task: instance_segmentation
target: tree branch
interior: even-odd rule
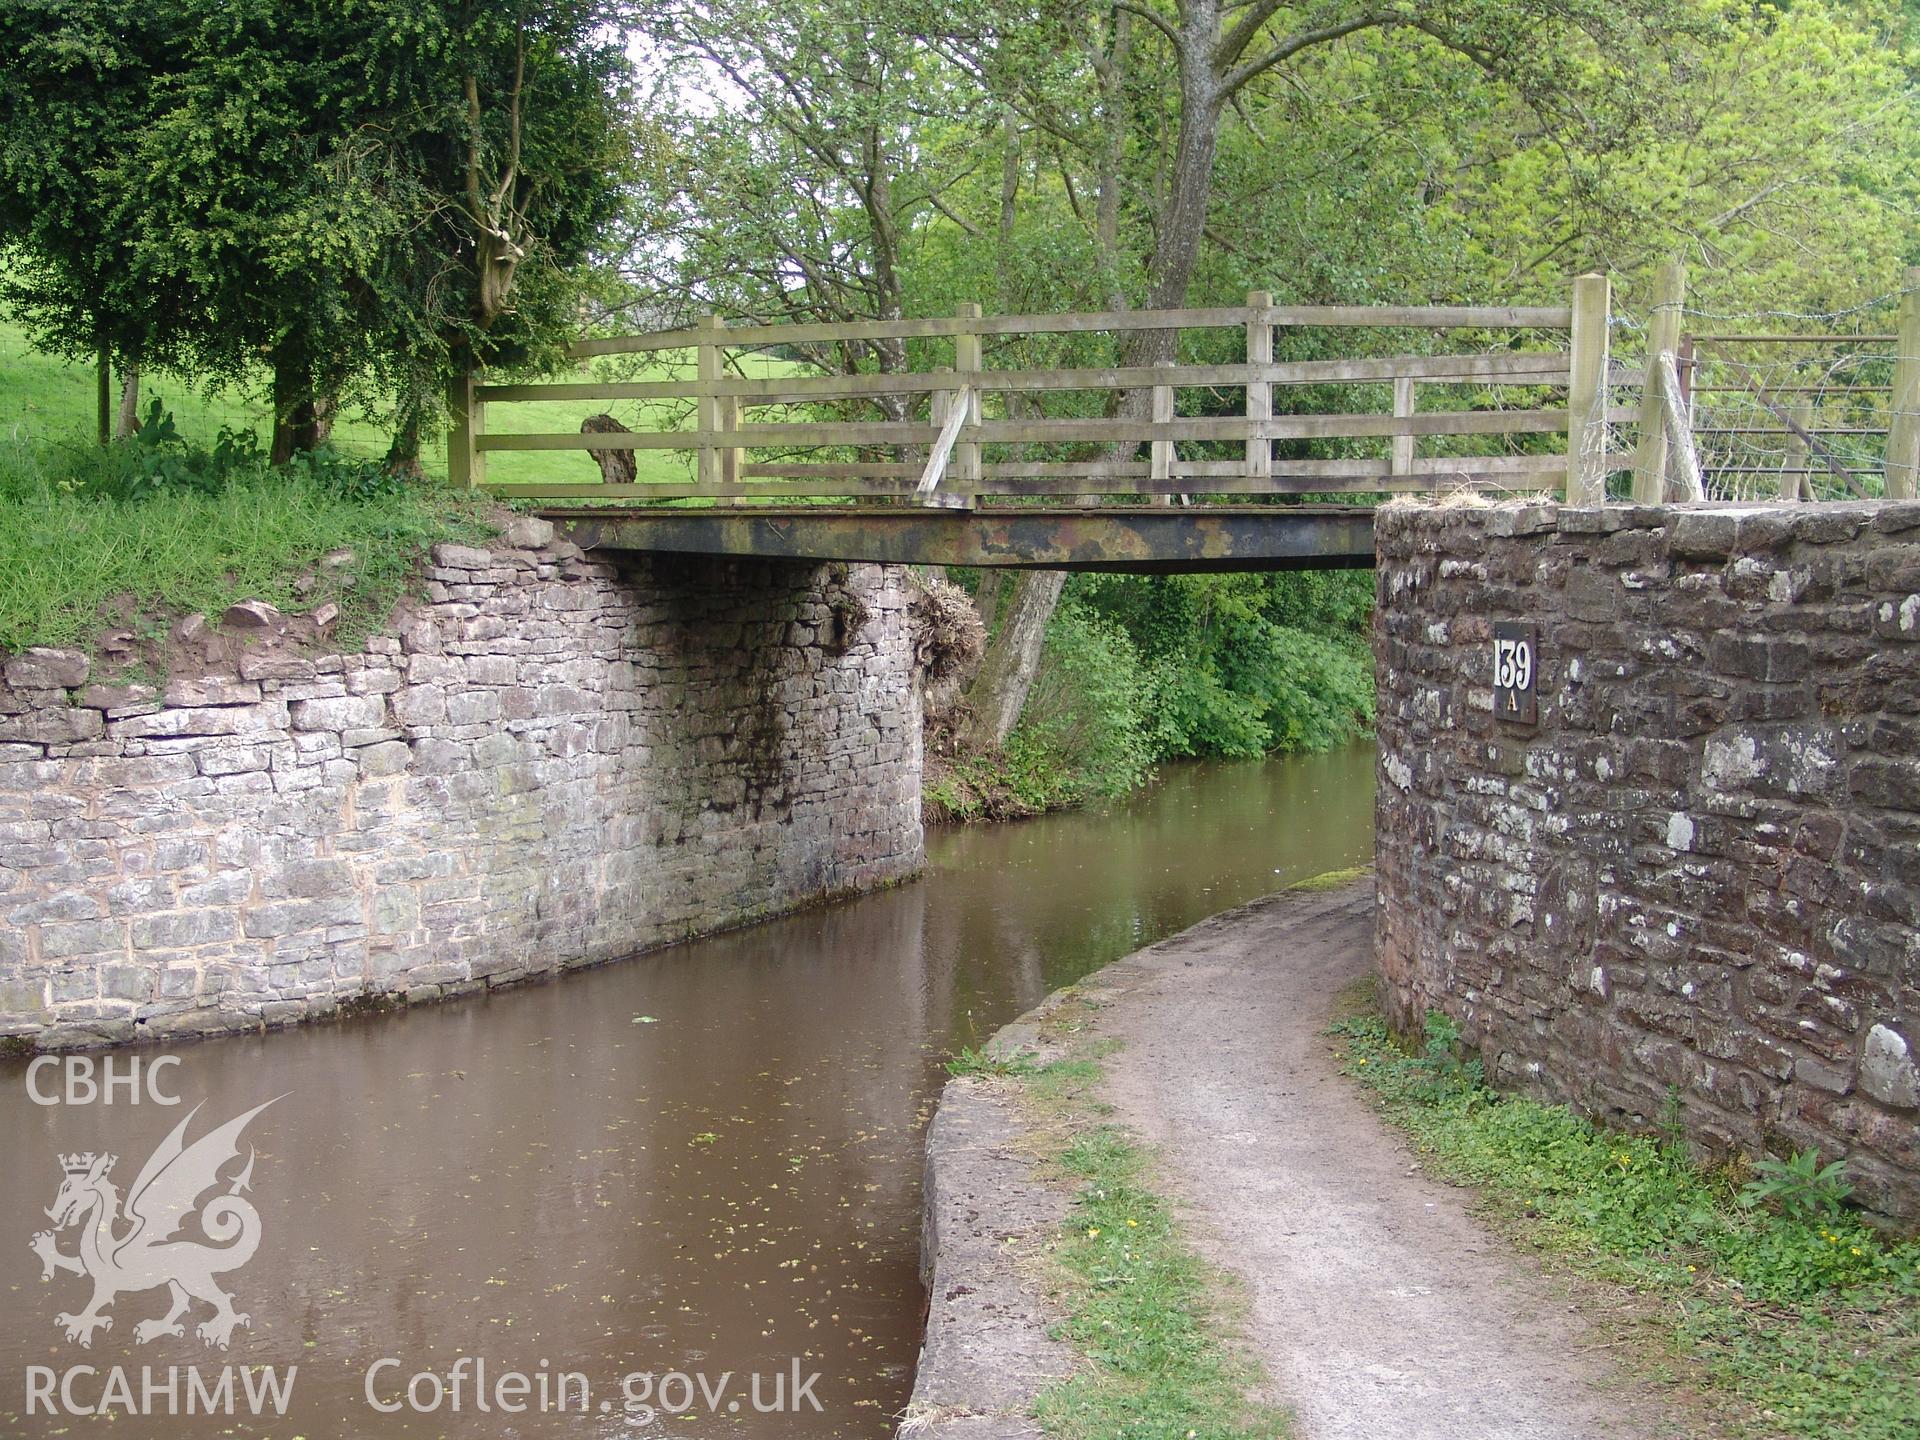
[[[1248,0],[1249,10],[1220,41],[1212,58],[1216,71],[1220,71],[1237,60],[1251,44],[1258,31],[1278,12],[1285,0]]]
[[[1145,20],[1161,31],[1176,48],[1180,47],[1182,38],[1178,30],[1166,19],[1150,9],[1131,3],[1126,0],[1119,0],[1113,7],[1116,11],[1125,12]],[[1277,7],[1280,0],[1272,0]]]
[[[514,77],[509,97],[509,141],[507,162],[491,200],[490,214],[496,228],[505,229],[504,207],[508,204],[517,175],[521,151],[522,102],[525,54],[524,28],[516,34],[516,60]]]
[[[924,197],[931,206],[959,226],[970,238],[981,239],[983,234],[980,228],[957,213],[946,204],[935,191],[929,190]]]
[[[1259,75],[1306,49],[1328,43],[1359,31],[1401,22],[1401,17],[1391,12],[1367,13],[1317,30],[1298,32],[1256,59],[1244,63],[1225,74],[1222,81],[1223,93],[1230,96]],[[1244,19],[1236,32],[1245,26]]]

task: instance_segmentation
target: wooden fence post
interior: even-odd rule
[[[1412,475],[1415,455],[1415,436],[1408,434],[1394,434],[1390,442],[1390,475],[1397,477]],[[1398,419],[1410,418],[1415,412],[1415,382],[1411,376],[1395,377],[1393,384],[1393,414]]]
[[[746,456],[745,448],[725,448],[721,453],[721,480],[727,484],[737,484],[742,479]],[[739,396],[721,397],[719,410],[722,431],[736,431],[741,423],[743,403]],[[741,497],[730,497],[731,503],[737,503]]]
[[[1916,472],[1920,470],[1920,267],[1909,267],[1904,274],[1905,290],[1899,312],[1895,373],[1890,401],[1889,428],[1885,461],[1885,491],[1888,498],[1911,499],[1916,495]]]
[[[1272,441],[1263,433],[1256,434],[1272,416],[1272,384],[1265,380],[1252,380],[1246,386],[1245,411],[1250,433],[1245,443],[1246,474],[1249,480],[1264,482],[1270,480],[1272,472]],[[1246,327],[1246,362],[1250,365],[1269,365],[1273,359],[1273,328],[1266,313],[1273,305],[1271,292],[1251,291],[1247,297],[1249,315]]]
[[[975,426],[981,423],[981,394],[978,377],[983,365],[982,337],[970,330],[955,336],[955,370],[967,388],[963,393],[968,413],[962,425]],[[970,485],[979,482],[982,472],[981,446],[976,442],[963,442],[956,446],[953,458],[953,474],[956,481]],[[982,314],[982,307],[973,301],[957,305],[956,314],[961,321],[978,320]]]
[[[473,372],[465,372],[449,378],[447,394],[449,420],[448,441],[448,471],[450,484],[461,487],[476,487],[485,484],[485,454],[475,443],[484,432],[484,403],[476,397],[477,377]]]
[[[1570,504],[1598,504],[1606,499],[1607,456],[1606,411],[1610,308],[1610,280],[1600,273],[1580,276],[1574,284],[1570,344],[1566,501]]]
[[[727,398],[708,393],[706,387],[719,383],[724,374],[721,340],[726,324],[719,315],[710,314],[697,319],[697,378],[703,388],[696,399],[696,429],[710,437],[730,428],[737,415],[737,406],[725,403]],[[726,480],[737,480],[740,467],[738,450],[722,450],[714,438],[703,439],[698,448],[697,477],[700,484],[716,486]],[[731,503],[739,497],[726,497],[726,503]]]
[[[1788,428],[1785,457],[1779,487],[1779,497],[1784,500],[1809,500],[1813,498],[1808,468],[1809,452],[1802,430],[1811,433],[1814,420],[1814,408],[1811,400],[1803,399],[1794,408],[1793,420],[1798,429]]]
[[[1150,479],[1158,481],[1170,479],[1176,451],[1174,441],[1155,439],[1151,442],[1150,461]],[[1168,423],[1174,419],[1175,395],[1172,385],[1155,384],[1152,391],[1152,421],[1156,424]],[[1170,496],[1157,495],[1153,503],[1164,505],[1170,502]],[[1172,362],[1162,361],[1159,368],[1169,368]]]
[[[1639,420],[1639,435],[1634,457],[1633,496],[1638,504],[1660,504],[1667,498],[1669,453],[1666,436],[1667,424],[1662,409],[1668,394],[1656,378],[1663,356],[1677,353],[1686,277],[1684,264],[1677,256],[1660,267],[1647,326],[1644,362],[1643,394]],[[1686,415],[1675,416],[1677,423],[1687,425]]]

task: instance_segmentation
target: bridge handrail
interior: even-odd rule
[[[1009,316],[949,317],[822,323],[730,325],[726,328],[729,346],[760,346],[905,339],[1210,328],[1238,328],[1245,325],[1451,329],[1476,328],[1568,329],[1573,316],[1569,307],[1272,305],[1158,310],[1059,313]],[[603,337],[578,342],[568,349],[574,358],[696,347],[707,339],[703,331],[694,327],[627,336]]]
[[[1573,474],[1587,487],[1605,473],[1606,281],[1566,307],[1277,305],[1257,291],[1245,306],[1070,314],[943,317],[827,324],[729,325],[711,316],[696,327],[584,341],[571,348],[575,357],[693,350],[698,362],[696,378],[636,381],[491,384],[469,375],[452,386],[449,467],[455,481],[532,498],[679,499],[915,497],[916,483],[929,471],[922,450],[945,436],[953,454],[939,483],[941,497],[1174,493],[1276,495],[1332,491],[1423,491],[1477,484],[1556,490]],[[1101,332],[1175,331],[1196,328],[1243,329],[1247,359],[1237,363],[989,369],[980,351],[983,337]],[[1566,348],[1275,362],[1273,329],[1292,326],[1361,326],[1392,329],[1524,329],[1567,332]],[[726,373],[726,354],[781,346],[944,338],[954,340],[953,368],[856,374],[749,376]],[[634,452],[691,449],[699,456],[695,481],[624,484],[486,482],[485,456],[514,451]],[[693,428],[613,433],[489,433],[486,404],[675,399],[694,402]],[[1089,417],[984,416],[980,396],[1076,391],[1132,393],[1144,413]],[[1567,390],[1564,408],[1417,410],[1415,385],[1480,382]],[[1273,386],[1391,384],[1391,413],[1274,414]],[[906,418],[749,421],[749,407],[910,396]],[[1563,452],[1421,456],[1420,437],[1516,436],[1569,433]],[[1386,438],[1386,456],[1312,460],[1273,455],[1274,441]],[[1240,415],[1175,416],[1178,389],[1244,390]],[[982,446],[1104,447],[1101,459],[982,458]],[[1182,443],[1239,444],[1241,459],[1181,456]],[[791,452],[826,447],[867,451],[858,459],[797,460]],[[912,412],[924,395],[924,422]]]

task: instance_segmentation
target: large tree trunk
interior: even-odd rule
[[[1169,189],[1160,211],[1154,251],[1149,264],[1146,309],[1177,308],[1184,304],[1203,236],[1220,122],[1228,94],[1209,57],[1218,14],[1211,6],[1195,6],[1189,17],[1190,35],[1182,48],[1181,119]],[[1047,626],[1065,583],[1061,572],[1022,572],[1012,587],[1002,586],[1000,603],[1007,607],[1006,620],[992,640],[968,695],[972,716],[967,737],[976,745],[1003,745],[1018,721],[1041,658]],[[1169,363],[1176,359],[1177,331],[1129,331],[1119,347],[1123,367]],[[1151,391],[1138,389],[1123,396],[1120,415],[1142,421],[1151,413]],[[1111,457],[1123,461],[1135,447],[1122,445]]]
[[[415,481],[424,476],[420,458],[422,427],[422,406],[418,395],[403,400],[389,448],[384,458],[384,467],[391,475]]]
[[[138,360],[128,356],[123,362],[115,434],[115,439],[127,439],[139,429],[139,412],[141,372]]]
[[[1127,298],[1121,280],[1124,270],[1120,247],[1121,187],[1129,118],[1125,91],[1131,54],[1131,15],[1124,11],[1114,11],[1111,49],[1103,54],[1096,46],[1093,57],[1100,88],[1100,138],[1097,156],[1096,238],[1106,275],[1108,308],[1119,310],[1127,308]]]
[[[275,353],[273,374],[273,435],[270,456],[271,464],[285,465],[295,453],[314,450],[319,443],[321,421],[314,396],[311,365],[304,357],[288,349]]]
[[[971,713],[966,738],[978,748],[1002,747],[1017,724],[1041,659],[1048,625],[1064,586],[1065,574],[1059,571],[1020,571],[1011,583],[1000,586],[1005,619],[989,642],[980,670],[967,694]]]
[[[1180,119],[1171,173],[1157,219],[1154,248],[1148,266],[1145,309],[1177,309],[1185,304],[1204,235],[1220,124],[1228,97],[1209,57],[1210,49],[1195,35],[1192,48],[1182,47]],[[1130,331],[1121,348],[1121,365],[1134,366],[1173,362],[1176,357],[1177,331]],[[1151,403],[1147,392],[1137,393],[1140,404]],[[1209,36],[1214,22],[1208,18],[1205,28]]]

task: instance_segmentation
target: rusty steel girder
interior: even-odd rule
[[[1155,573],[1363,568],[1374,564],[1372,510],[1356,506],[1238,506],[978,509],[813,507],[684,509],[555,509],[543,513],[584,549],[924,565]]]

